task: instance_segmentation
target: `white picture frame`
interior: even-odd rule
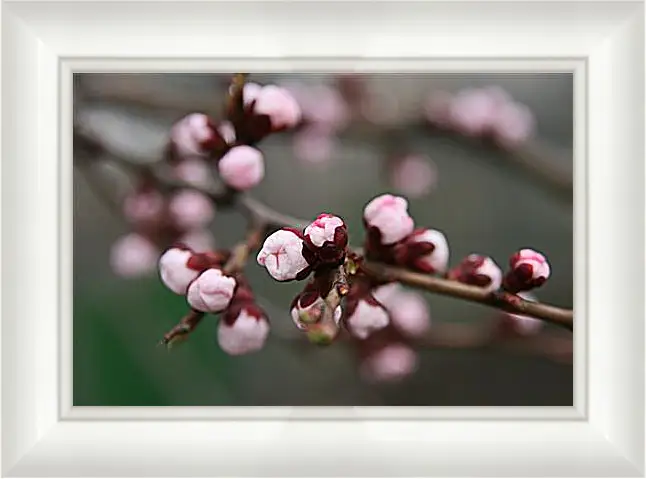
[[[247,2],[12,2],[2,2],[2,475],[7,476],[366,476],[644,476],[644,2],[629,2]],[[73,71],[279,71],[284,70],[354,70],[573,71],[575,76],[575,405],[556,408],[74,408],[71,397],[72,198],[71,189],[71,76]]]

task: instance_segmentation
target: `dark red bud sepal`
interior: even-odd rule
[[[448,272],[447,277],[449,279],[484,288],[490,291],[494,291],[500,288],[502,280],[502,271],[494,261],[490,257],[475,254],[471,254],[461,261],[460,264]]]
[[[527,291],[542,286],[550,275],[551,270],[546,258],[542,254],[530,249],[523,249],[511,256],[509,261],[510,269],[503,280],[503,286],[507,291],[515,293],[522,291]]]
[[[214,252],[194,253],[188,261],[187,266],[191,269],[202,272],[212,268],[216,268],[220,269],[228,259],[230,256],[230,252],[220,251]]]
[[[391,264],[395,264],[395,258],[394,245],[384,245],[382,241],[382,234],[379,228],[370,226],[364,221],[364,225],[366,232],[366,238],[364,242],[364,249],[366,258],[376,261],[379,261]]]
[[[434,273],[436,272],[432,265],[422,259],[431,254],[435,249],[435,245],[428,242],[407,242],[405,239],[404,241],[395,245],[393,249],[394,253],[395,263],[401,266],[426,273]]]
[[[315,221],[306,227],[303,234],[305,245],[309,251],[307,254],[308,261],[316,267],[321,266],[339,266],[345,261],[346,251],[348,243],[348,237],[347,228],[343,220],[336,216],[325,213],[318,216]]]

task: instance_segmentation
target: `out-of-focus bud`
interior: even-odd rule
[[[234,278],[223,275],[221,270],[212,268],[205,271],[195,280],[190,285],[187,292],[187,300],[191,307],[196,310],[209,313],[217,313],[223,311],[229,304],[232,298],[236,286],[236,282]]]
[[[226,146],[226,143],[211,120],[207,115],[200,113],[192,113],[182,118],[172,126],[170,136],[171,144],[174,150],[180,158],[199,157],[207,157],[213,149]]]
[[[529,108],[524,105],[515,102],[511,102],[501,106],[497,111],[492,120],[491,130],[494,138],[501,146],[509,148],[517,147],[528,141],[531,137],[534,131],[535,125],[535,118]]]
[[[496,113],[498,106],[498,98],[489,91],[482,89],[468,89],[462,91],[453,99],[450,110],[450,120],[453,127],[462,134],[473,136],[481,136],[488,132]]]
[[[119,276],[128,278],[145,275],[154,271],[159,257],[159,252],[153,243],[146,238],[136,233],[131,233],[120,238],[113,244],[111,251],[110,261],[113,271]]]
[[[230,355],[237,356],[252,353],[260,350],[264,345],[270,329],[269,323],[265,314],[256,304],[251,301],[234,301],[223,315],[219,323],[217,336],[219,345],[223,351]]]
[[[264,115],[269,117],[272,130],[277,131],[294,127],[301,121],[301,110],[298,104],[292,95],[286,89],[273,85],[268,85],[263,87],[256,93],[252,108],[255,115]]]
[[[367,338],[374,332],[382,329],[388,325],[390,321],[389,315],[386,309],[371,294],[367,294],[353,300],[349,296],[346,306],[346,324],[351,334],[357,338],[363,340]]]
[[[396,294],[388,305],[384,305],[389,312],[393,326],[404,335],[410,338],[418,338],[423,336],[429,331],[431,324],[431,318],[428,304],[425,298],[419,294],[412,292],[403,291]]]
[[[510,257],[509,265],[511,269],[508,271],[503,280],[503,287],[508,291],[514,293],[521,291],[527,291],[541,286],[550,277],[550,266],[545,256],[531,249],[522,249]]]
[[[310,325],[319,322],[326,307],[325,300],[315,291],[310,291],[306,290],[299,294],[292,303],[290,313],[293,321],[299,330],[307,330]],[[342,309],[339,305],[335,310],[334,315],[334,319],[337,325],[338,325],[342,315]]]
[[[396,160],[392,166],[391,175],[391,181],[394,188],[410,197],[418,197],[423,196],[431,192],[436,185],[437,179],[437,170],[434,164],[430,158],[419,155],[408,155]]]
[[[315,256],[317,263],[330,265],[337,264],[341,264],[345,258],[346,249],[348,242],[347,227],[341,218],[330,214],[325,213],[318,216],[315,221],[306,227],[304,231],[304,240],[307,247]]]
[[[264,266],[272,277],[279,281],[286,281],[303,279],[309,274],[311,269],[309,264],[303,255],[304,245],[303,239],[299,232],[291,229],[284,228],[267,237],[260,251],[257,256],[257,261],[260,265]]]
[[[337,140],[329,131],[321,129],[316,126],[307,126],[294,135],[292,145],[295,157],[302,162],[310,164],[325,164],[331,161],[337,148]]]
[[[414,222],[408,213],[408,202],[404,198],[388,194],[384,194],[371,200],[366,206],[364,210],[364,222],[366,227],[375,229],[379,233],[381,245],[389,245],[402,240],[412,232],[414,227]]]
[[[395,250],[395,259],[397,264],[420,271],[428,273],[441,273],[445,272],[448,265],[449,255],[449,247],[445,236],[441,231],[430,229],[420,228],[415,231],[402,242],[396,245]]]
[[[344,98],[337,89],[324,84],[312,85],[297,84],[286,88],[293,94],[301,108],[303,117],[307,122],[331,133],[342,129],[346,127],[350,118],[350,114],[348,106]]]
[[[208,165],[205,160],[198,158],[188,158],[179,161],[174,165],[173,170],[174,174],[179,180],[183,181],[196,188],[207,188],[211,183],[211,173]]]
[[[227,185],[237,190],[246,190],[258,185],[263,178],[265,173],[264,164],[264,158],[262,154],[258,149],[245,145],[235,147],[230,150],[219,160],[218,165],[219,175]]]
[[[169,203],[169,212],[174,224],[181,230],[190,230],[200,228],[206,225],[212,221],[215,213],[214,207],[211,201],[205,195],[194,190],[186,189],[174,194]]]
[[[189,285],[199,274],[199,272],[189,267],[188,262],[193,254],[191,250],[174,247],[169,249],[163,254],[159,260],[159,269],[162,282],[172,291],[177,294],[184,295]]]
[[[123,205],[123,210],[125,218],[130,222],[134,224],[141,225],[156,223],[162,219],[165,211],[165,201],[163,196],[158,190],[150,188],[146,188],[132,193],[125,197]]]
[[[199,229],[195,230],[189,231],[180,238],[178,242],[185,245],[192,250],[197,253],[209,251],[215,249],[215,240],[212,232],[206,229]]]
[[[236,136],[235,129],[231,122],[227,121],[221,121],[217,126],[218,132],[224,141],[228,146],[232,146],[236,141]]]
[[[532,335],[538,333],[543,326],[543,321],[524,315],[502,312],[502,325],[505,331],[514,333],[525,336]],[[532,293],[526,292],[521,292],[517,294],[519,296],[527,301],[537,301],[537,299]]]
[[[388,344],[372,353],[363,359],[360,368],[360,373],[364,380],[371,382],[397,382],[411,375],[417,368],[418,362],[417,355],[414,350],[404,344],[396,343]]]
[[[463,261],[448,273],[448,278],[454,280],[467,284],[479,286],[490,292],[496,291],[500,288],[502,281],[502,271],[498,265],[490,257],[476,254],[472,254],[461,260]]]
[[[396,301],[398,296],[403,292],[403,288],[400,284],[395,282],[392,282],[381,285],[377,287],[372,290],[372,294],[382,305],[388,309],[392,307]]]
[[[447,92],[437,91],[431,93],[428,97],[424,106],[424,115],[427,121],[433,125],[442,128],[448,128],[451,124],[451,107],[453,98],[451,94]]]

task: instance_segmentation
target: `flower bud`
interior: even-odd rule
[[[189,231],[180,237],[179,242],[185,245],[192,250],[197,253],[209,251],[215,249],[215,240],[212,232],[207,229],[198,229]]]
[[[466,135],[475,136],[480,136],[487,133],[495,116],[498,105],[498,99],[495,95],[488,91],[483,89],[466,89],[459,93],[452,101],[450,109],[450,121],[453,127],[458,131]]]
[[[352,335],[362,340],[367,338],[374,332],[382,329],[388,325],[390,321],[389,315],[385,308],[370,294],[366,294],[355,300],[348,299],[346,311],[346,324]]]
[[[507,273],[503,281],[503,285],[506,290],[513,293],[530,290],[541,286],[550,277],[550,267],[545,257],[541,254],[531,249],[523,249],[511,256],[509,263],[511,269]]]
[[[360,373],[364,380],[372,382],[394,382],[399,381],[412,374],[417,368],[418,361],[416,352],[404,344],[394,343],[385,346],[368,355],[362,362],[360,369]]]
[[[233,147],[219,160],[218,165],[219,175],[226,184],[237,190],[246,190],[258,185],[264,176],[265,171],[264,166],[264,159],[262,154],[258,149],[245,145]]]
[[[413,219],[409,215],[407,209],[409,204],[404,198],[395,196],[389,194],[385,194],[375,198],[367,204],[364,210],[364,221],[366,226],[379,232],[381,245],[389,245],[395,243],[403,239],[413,231],[414,225]]]
[[[223,311],[229,304],[233,296],[234,290],[236,286],[236,282],[234,278],[222,274],[221,270],[213,268],[205,271],[195,280],[190,284],[187,294],[187,300],[191,307],[196,310],[209,313],[217,313]]]
[[[386,309],[390,309],[395,303],[399,295],[403,292],[403,288],[400,284],[395,282],[391,282],[379,286],[373,289],[372,292],[373,297],[383,305]]]
[[[264,115],[268,116],[270,121],[272,130],[277,131],[294,127],[301,121],[301,110],[298,104],[294,98],[286,89],[273,85],[268,85],[263,87],[257,92],[253,106],[253,113],[256,115]]]
[[[463,259],[461,263],[450,271],[448,275],[449,279],[455,280],[463,283],[478,286],[483,288],[488,292],[496,291],[500,288],[502,281],[502,271],[492,258],[476,254],[472,254]]]
[[[418,197],[423,196],[431,192],[435,186],[437,181],[437,171],[435,166],[431,159],[420,155],[408,155],[396,160],[392,168],[391,177],[391,182],[397,190],[411,197]]]
[[[235,301],[231,305],[225,312],[219,323],[217,335],[219,345],[223,351],[230,355],[242,355],[252,353],[262,349],[269,333],[270,327],[264,312],[251,301]]]
[[[146,238],[136,233],[132,233],[119,238],[112,247],[110,261],[113,271],[118,275],[122,277],[134,277],[144,275],[154,271],[159,256],[159,252],[153,243]]]
[[[322,128],[315,126],[308,126],[298,131],[294,136],[292,145],[295,157],[304,163],[322,165],[330,162],[336,153],[338,146],[337,138],[332,135],[329,131]]]
[[[198,276],[199,272],[188,267],[187,263],[193,254],[190,250],[174,247],[166,251],[159,260],[159,269],[162,282],[174,293],[184,295],[190,283]]]
[[[415,231],[402,242],[395,247],[395,259],[397,264],[420,271],[427,273],[443,273],[446,269],[448,265],[449,255],[449,248],[447,240],[443,233],[437,230],[421,228]]]
[[[390,305],[384,305],[390,314],[391,320],[394,327],[405,336],[412,338],[418,338],[424,336],[429,330],[431,321],[428,303],[424,297],[417,293],[401,291],[392,298]]]
[[[194,190],[187,189],[174,194],[169,203],[169,210],[170,216],[176,226],[182,230],[190,230],[203,227],[212,221],[215,213],[214,207],[211,201],[205,195]]]
[[[180,158],[199,157],[207,157],[212,149],[225,146],[225,142],[208,116],[201,113],[192,113],[182,118],[172,126],[170,136],[171,144],[174,150]]]
[[[518,103],[510,102],[500,107],[492,120],[491,128],[494,139],[502,146],[508,148],[514,148],[528,141],[532,135],[535,127],[535,120],[531,110],[524,105]]]
[[[330,214],[325,213],[318,216],[315,221],[306,227],[304,231],[304,240],[307,247],[314,255],[318,263],[333,265],[334,264],[342,264],[345,258],[346,249],[348,242],[347,227],[341,218]]]
[[[212,179],[211,172],[207,163],[205,160],[198,158],[187,158],[181,160],[174,165],[173,170],[174,175],[180,180],[183,181],[196,188],[207,188],[210,186]]]
[[[309,274],[311,269],[309,264],[303,255],[304,245],[303,240],[297,231],[284,228],[267,237],[260,251],[257,256],[257,262],[266,268],[270,275],[276,280],[281,281],[299,280],[304,278]]]
[[[123,212],[126,219],[132,223],[139,225],[144,225],[158,222],[162,219],[165,211],[165,201],[163,195],[155,189],[147,188],[128,195],[124,200],[123,207]]]
[[[326,307],[325,300],[315,291],[304,291],[296,297],[292,303],[290,313],[293,321],[297,328],[304,331],[307,330],[309,325],[316,323],[320,320]],[[337,325],[338,325],[342,315],[342,310],[341,306],[337,306],[334,315],[334,319]]]

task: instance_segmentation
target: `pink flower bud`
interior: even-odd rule
[[[387,194],[375,198],[367,204],[364,210],[364,221],[367,226],[378,230],[381,236],[381,244],[386,245],[395,243],[403,239],[413,231],[414,225],[413,219],[409,215],[407,209],[409,204],[404,198]]]
[[[448,278],[464,283],[482,287],[489,292],[497,291],[500,287],[502,282],[502,271],[498,265],[490,257],[475,254],[471,254],[464,259],[461,263],[449,272]]]
[[[538,333],[543,326],[543,321],[528,316],[504,312],[503,313],[503,326],[516,333],[525,336],[532,335]],[[521,292],[517,295],[528,301],[536,301],[537,299],[534,295],[528,292]]]
[[[209,251],[215,249],[215,240],[212,232],[205,229],[191,230],[179,238],[179,243],[183,244],[195,252],[198,253]]]
[[[152,189],[145,189],[147,190],[135,192],[129,195],[124,199],[123,208],[124,215],[129,222],[136,224],[148,224],[158,222],[164,216],[165,203],[163,195],[159,191]]]
[[[259,94],[262,89],[262,86],[256,83],[252,82],[248,82],[244,84],[243,91],[243,100],[244,106],[250,106],[257,98]]]
[[[390,321],[389,315],[385,308],[371,295],[366,295],[353,302],[348,301],[346,310],[347,314],[346,323],[352,335],[362,340],[367,338],[374,332],[382,329],[388,325]]]
[[[215,213],[213,204],[205,195],[194,190],[185,189],[173,195],[169,204],[169,209],[170,215],[175,225],[182,230],[188,230],[200,228],[206,225],[212,221]]]
[[[247,354],[255,352],[261,349],[264,345],[270,329],[269,323],[263,313],[252,303],[247,303],[242,307],[236,308],[233,314],[228,310],[220,321],[218,327],[218,342],[223,351],[230,355],[234,356]]]
[[[218,168],[220,176],[226,184],[238,190],[246,190],[258,185],[264,176],[264,159],[262,154],[258,149],[245,145],[241,145],[233,148],[222,157],[218,164]]]
[[[294,324],[301,330],[307,330],[309,325],[319,322],[326,306],[324,299],[319,296],[316,292],[311,291],[302,293],[296,297],[292,304],[290,312]],[[334,317],[335,323],[339,324],[342,314],[342,309],[340,305],[335,310]]]
[[[303,240],[295,231],[288,229],[281,229],[266,238],[261,250],[257,256],[257,261],[260,265],[264,266],[272,277],[279,281],[288,281],[296,279],[303,279],[310,271],[310,266],[303,254],[304,244]]]
[[[503,285],[506,290],[511,292],[526,291],[540,286],[550,277],[550,267],[545,257],[541,254],[531,249],[523,249],[511,256],[509,263],[511,269],[504,278]]]
[[[398,283],[392,282],[377,287],[372,290],[372,294],[374,298],[382,304],[386,309],[390,310],[394,305],[396,301],[400,294],[402,294],[403,290],[402,286]]]
[[[350,117],[350,113],[349,108],[345,100],[338,90],[327,85],[322,84],[313,86],[297,85],[288,89],[295,97],[302,109],[303,117],[309,122],[317,126],[330,132],[341,130],[348,124]]]
[[[173,171],[175,175],[178,179],[187,183],[196,188],[207,188],[210,186],[212,179],[211,173],[208,164],[203,159],[195,158],[182,159],[174,166]]]
[[[328,163],[333,157],[338,146],[336,139],[329,131],[321,129],[315,126],[309,126],[299,131],[294,135],[292,145],[295,157],[300,161],[311,164],[321,164]]]
[[[478,136],[486,134],[495,116],[498,105],[498,97],[483,89],[467,89],[459,93],[454,99],[451,105],[450,112],[451,123],[455,129],[464,134],[474,136]]]
[[[393,325],[399,331],[403,334],[411,338],[418,338],[423,336],[430,330],[430,314],[428,304],[425,298],[419,294],[412,292],[401,292],[395,296],[389,306],[386,306],[390,314]]]
[[[411,197],[419,197],[427,194],[435,187],[437,180],[437,170],[431,159],[420,155],[409,155],[397,160],[393,167],[391,175],[391,181],[394,187],[399,191]]]
[[[275,131],[294,127],[301,121],[301,111],[299,105],[290,93],[286,89],[273,85],[268,85],[261,88],[261,90],[257,93],[253,107],[253,113],[257,115],[265,115],[269,117],[272,129]]]
[[[417,368],[417,354],[409,347],[403,344],[395,343],[384,346],[363,359],[360,369],[360,373],[365,380],[373,382],[394,382],[402,380],[412,374]]]
[[[395,246],[395,259],[398,264],[427,273],[443,273],[446,269],[448,265],[449,255],[449,248],[447,240],[443,233],[437,230],[420,228],[405,239],[407,240]]]
[[[193,253],[189,250],[178,248],[171,248],[163,254],[159,260],[159,269],[162,282],[172,291],[177,294],[184,295],[190,283],[198,276],[199,272],[189,268],[187,264]]]
[[[144,275],[154,271],[159,257],[159,252],[153,243],[146,238],[136,233],[132,233],[119,238],[112,247],[110,260],[113,271],[118,275],[122,277],[134,277]]]
[[[219,269],[208,269],[189,285],[187,296],[188,302],[193,309],[204,312],[213,313],[217,313],[223,311],[229,304],[233,296],[234,290],[236,286],[236,282],[234,278],[223,275]]]
[[[325,264],[341,264],[345,258],[345,254],[348,241],[347,229],[345,224],[341,218],[330,214],[325,213],[318,216],[316,220],[305,228],[304,233],[304,240],[308,250],[312,252],[314,257],[310,262],[310,264],[314,262]]]
[[[524,105],[517,103],[510,102],[500,107],[492,120],[491,128],[494,139],[504,147],[511,148],[519,146],[529,140],[533,133],[535,126],[534,114]]]
[[[207,115],[200,113],[192,113],[181,119],[172,126],[170,135],[171,143],[180,158],[195,157],[193,156],[206,157],[213,148],[223,143],[223,141],[216,129],[213,123]]]

